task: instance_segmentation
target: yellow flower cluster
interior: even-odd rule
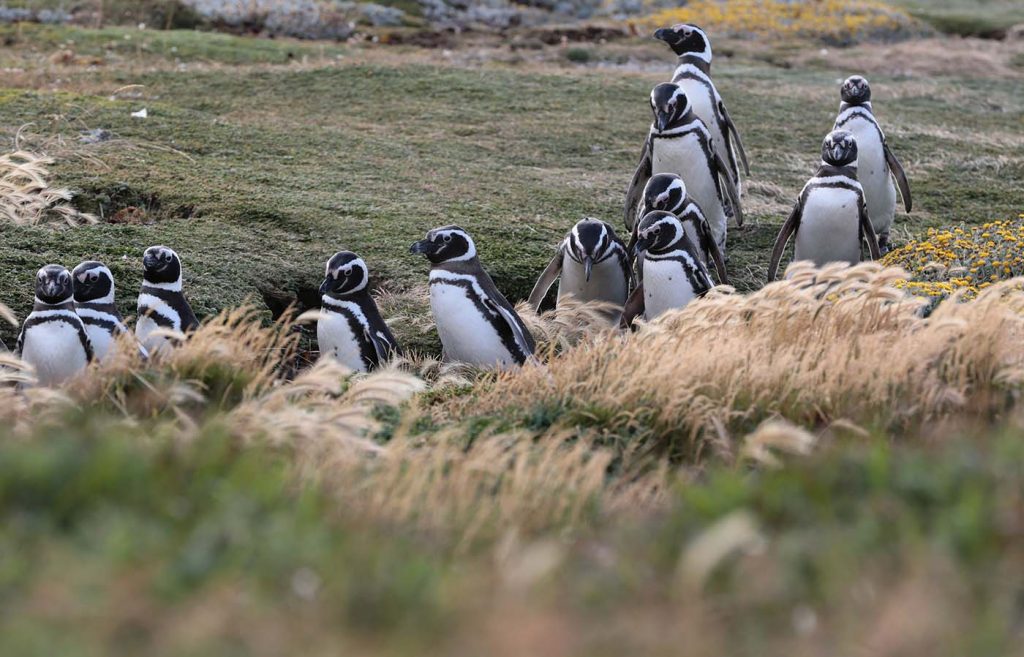
[[[897,287],[903,288],[916,295],[941,298],[963,289],[965,298],[972,298],[982,289],[991,286],[994,282],[1024,275],[1024,213],[1015,221],[997,221],[974,227],[960,227],[949,229],[929,229],[926,238],[908,244],[887,254],[881,262],[886,265],[902,267],[913,276],[912,280],[897,282]]]
[[[682,7],[662,10],[641,20],[648,27],[664,27],[680,23],[694,23],[711,32],[764,37],[805,37],[839,41],[847,41],[883,32],[889,32],[911,27],[914,21],[907,13],[875,0],[693,0]]]

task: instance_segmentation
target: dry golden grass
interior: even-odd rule
[[[570,413],[568,422],[598,422],[605,430],[652,438],[697,459],[710,447],[716,454],[732,459],[741,436],[765,419],[783,417],[803,427],[818,428],[840,421],[894,431],[954,413],[986,413],[1001,410],[1024,375],[1024,355],[1018,347],[1024,327],[1024,294],[1015,289],[1018,281],[1006,281],[967,304],[944,303],[928,318],[921,317],[922,301],[906,297],[889,285],[905,273],[873,264],[816,271],[800,263],[789,269],[787,279],[748,296],[717,292],[628,336],[601,336],[553,358],[547,366],[534,366],[501,375],[470,397],[450,401],[450,412],[461,417],[495,414],[507,415],[542,405]]]
[[[55,162],[52,158],[23,150],[20,150],[0,156],[0,216],[13,223],[34,225],[43,223],[58,222],[73,226],[82,223],[95,223],[98,219],[90,214],[81,212],[66,203],[74,196],[68,189],[51,187],[49,166]]]

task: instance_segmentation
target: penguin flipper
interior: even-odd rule
[[[797,203],[781,229],[774,246],[768,271],[767,278],[767,282],[770,283],[775,280],[780,262],[787,243],[792,234],[798,229],[801,217],[803,199],[801,198]]]
[[[643,313],[645,309],[643,283],[641,282],[630,295],[625,303],[619,325],[622,330],[629,330],[635,318]]]
[[[558,251],[545,269],[541,274],[534,286],[528,299],[528,303],[535,311],[539,312],[540,306],[554,282],[560,276],[564,257],[564,252],[561,246]]]
[[[513,309],[507,308],[491,299],[485,298],[483,303],[487,306],[507,323],[512,332],[516,345],[522,353],[524,357],[520,364],[533,355],[535,344],[532,337],[518,316]]]
[[[870,220],[863,197],[859,200],[860,220],[860,225],[862,238],[867,240],[870,256],[872,260],[879,260],[881,256],[880,248],[878,242],[876,234]]]
[[[715,153],[715,161],[719,176],[725,186],[725,192],[733,208],[737,225],[742,226],[744,221],[743,214],[740,202],[739,194],[734,181],[729,173],[729,169],[718,153]]]
[[[736,126],[730,117],[723,101],[719,98],[718,103],[719,110],[727,129],[725,133],[727,143],[730,139],[730,135],[734,141],[735,147],[735,152],[739,157],[744,169],[745,175],[750,177],[750,172],[748,160],[742,140]]]
[[[698,230],[702,243],[702,247],[714,265],[720,284],[729,285],[724,259],[720,249],[711,232],[710,226],[706,219],[698,224]]]
[[[904,202],[906,212],[910,213],[912,209],[912,201],[909,182],[904,169],[895,155],[889,147],[887,143],[883,143],[884,154],[887,163],[900,191],[901,196]]]
[[[644,188],[652,173],[652,147],[650,134],[648,135],[641,152],[641,156],[626,195],[624,214],[625,226],[631,230],[637,222],[636,210],[640,203]]]

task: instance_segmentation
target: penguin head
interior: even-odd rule
[[[325,278],[320,287],[320,296],[331,294],[337,296],[343,296],[364,290],[368,284],[368,269],[365,261],[354,253],[349,251],[343,251],[335,254],[328,260],[326,267]]]
[[[606,259],[613,253],[612,247],[618,240],[612,227],[603,221],[591,218],[585,218],[574,225],[567,239],[567,250],[572,259],[584,265],[586,280],[590,280],[593,265]]]
[[[177,254],[170,248],[158,245],[150,247],[145,251],[143,259],[144,273],[144,278],[147,283],[156,284],[171,284],[180,282],[182,273],[180,260]]]
[[[80,303],[91,302],[114,302],[114,280],[111,272],[103,263],[95,261],[85,261],[76,266],[72,272],[74,296],[75,301]]]
[[[641,220],[638,229],[638,238],[636,246],[638,252],[659,252],[671,250],[685,235],[682,223],[672,212],[658,211],[648,212]]]
[[[44,304],[57,305],[71,301],[73,297],[73,287],[71,275],[66,268],[60,265],[51,264],[45,266],[38,271],[36,279],[36,299]]]
[[[871,90],[868,81],[863,77],[859,75],[855,75],[846,79],[843,83],[841,89],[841,100],[845,103],[851,105],[861,105],[871,101]]]
[[[670,83],[664,83],[658,85],[652,90],[650,100],[655,119],[654,124],[658,131],[664,130],[684,116],[691,110],[688,98],[678,85]]]
[[[704,31],[696,25],[688,24],[678,24],[669,28],[658,29],[654,34],[654,38],[664,42],[678,55],[693,55],[710,64],[712,57],[712,52],[709,39]]]
[[[822,161],[833,166],[856,166],[858,154],[856,140],[852,134],[838,129],[826,136],[822,146]]]
[[[463,229],[457,226],[451,225],[433,229],[427,233],[426,238],[411,245],[410,252],[425,255],[432,264],[457,261],[469,261],[476,257],[475,245],[469,234]]]
[[[670,173],[661,173],[651,177],[644,189],[643,195],[645,212],[656,211],[663,211],[674,212],[682,206],[687,194],[685,184],[680,176]]]

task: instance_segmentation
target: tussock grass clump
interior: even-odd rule
[[[74,196],[68,189],[51,187],[49,166],[55,162],[52,158],[23,150],[20,150],[0,156],[0,216],[13,223],[21,225],[32,225],[57,222],[73,226],[83,223],[95,223],[99,220],[93,215],[81,212],[66,203]]]
[[[1012,281],[988,288],[969,304],[943,304],[927,319],[921,314],[925,302],[893,288],[892,282],[907,278],[904,272],[870,263],[851,268],[835,267],[815,270],[801,263],[790,267],[787,279],[748,296],[720,292],[649,324],[630,336],[602,335],[552,358],[546,367],[536,366],[505,374],[479,389],[474,396],[450,401],[452,413],[463,416],[498,414],[522,419],[544,415],[556,424],[593,426],[636,443],[688,458],[699,458],[708,448],[729,459],[736,453],[737,438],[767,419],[782,417],[802,427],[819,428],[839,421],[896,433],[956,413],[986,414],[1004,408],[1024,376],[1024,356],[1018,346],[1024,327],[1024,295]]]

